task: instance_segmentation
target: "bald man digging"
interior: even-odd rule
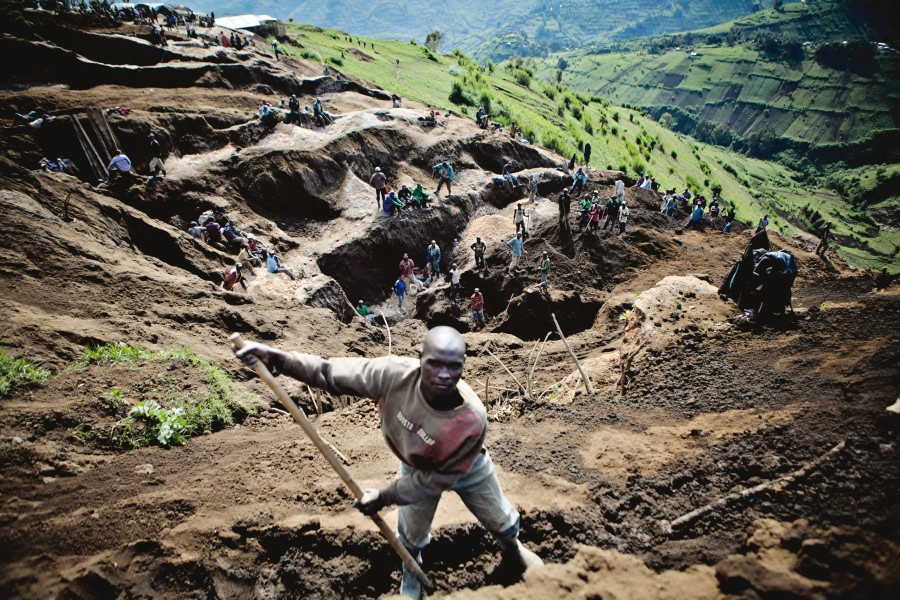
[[[509,557],[518,563],[522,569],[543,566],[541,559],[518,541],[520,516],[501,491],[491,459],[484,445],[487,425],[485,408],[474,390],[461,379],[465,358],[466,344],[461,335],[451,327],[436,327],[427,334],[418,358],[389,356],[374,359],[356,358],[325,359],[307,354],[287,353],[262,344],[249,343],[235,354],[251,366],[258,358],[273,369],[334,394],[362,396],[377,399],[383,433],[388,446],[401,461],[399,477],[381,490],[368,489],[356,506],[363,514],[370,515],[389,505],[399,505],[398,536],[414,557],[421,562],[421,552],[429,542],[432,520],[442,493],[449,490],[455,491],[484,527],[490,531]],[[411,598],[421,598],[420,582],[404,566],[400,593]]]

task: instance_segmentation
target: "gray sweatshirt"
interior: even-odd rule
[[[328,359],[300,353],[289,353],[282,368],[284,373],[334,394],[368,397],[378,401],[382,432],[388,445],[397,457],[415,470],[408,476],[400,477],[379,492],[387,504],[410,504],[439,496],[467,474],[478,455],[482,452],[487,427],[486,412],[481,400],[468,384],[460,380],[456,388],[463,401],[458,407],[445,411],[434,410],[425,400],[420,390],[420,362],[414,358],[390,356],[372,359],[360,358],[338,358]]]

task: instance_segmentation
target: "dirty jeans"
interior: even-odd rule
[[[523,239],[525,237],[527,233],[526,228],[526,223],[523,219],[522,221],[515,222],[516,232],[518,234],[520,227],[523,235]]]
[[[477,457],[468,473],[450,488],[458,494],[466,506],[485,528],[501,543],[517,538],[520,525],[519,514],[506,497],[501,489],[490,456],[485,452]],[[398,513],[398,538],[414,557],[418,558],[422,550],[430,542],[432,522],[440,497],[400,506]],[[401,462],[400,476],[408,476],[416,470]],[[415,577],[403,566],[404,577]]]

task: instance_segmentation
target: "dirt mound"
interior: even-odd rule
[[[6,597],[378,597],[398,590],[399,563],[287,414],[267,409],[272,395],[230,354],[228,333],[325,356],[415,355],[429,325],[450,324],[465,332],[468,347],[464,378],[483,396],[491,424],[487,443],[506,493],[522,513],[522,539],[550,564],[522,582],[455,494],[442,499],[424,561],[441,592],[486,597],[892,597],[897,595],[897,420],[883,408],[895,401],[900,377],[900,298],[895,288],[866,272],[849,272],[772,233],[775,244],[792,248],[800,267],[793,300],[797,315],[769,324],[740,322],[711,286],[744,250],[749,234],[689,231],[675,236],[675,224],[659,214],[656,192],[628,189],[631,217],[625,234],[569,232],[558,225],[556,195],[569,182],[561,156],[478,129],[470,119],[440,116],[442,127],[424,128],[417,119],[429,109],[410,100],[393,110],[387,93],[336,77],[318,77],[322,66],[289,59],[277,63],[260,53],[215,53],[184,43],[151,57],[131,27],[84,22],[74,31],[51,30],[42,41],[5,36],[6,75],[21,91],[0,93],[0,111],[23,112],[41,106],[57,117],[41,129],[8,131],[0,139],[2,352],[52,369],[50,382],[0,400],[0,592]],[[91,344],[138,342],[150,352],[188,350],[226,372],[238,392],[252,396],[260,411],[221,422],[181,446],[120,449],[118,432],[130,406],[144,399],[171,408],[185,392],[207,389],[204,370],[158,360],[67,370]],[[396,476],[396,460],[383,443],[374,402],[312,394],[304,384],[282,377],[287,392],[308,412],[363,487],[378,487]],[[219,285],[236,252],[198,241],[184,230],[206,210],[227,218],[278,251],[298,280],[256,269],[245,290],[224,292]],[[74,156],[87,140],[106,149],[93,109],[129,106],[130,114],[100,114],[139,172],[131,186],[100,188],[88,177],[30,171],[41,157]],[[431,166],[450,159],[458,169],[452,195],[442,194],[430,211],[411,211],[390,219],[377,210],[368,178],[378,165],[392,188],[418,181],[431,186]],[[431,239],[442,247],[444,272],[455,261],[463,271],[457,304],[450,301],[445,279],[414,295],[399,312],[390,292],[403,252],[422,265]],[[518,179],[542,175],[519,273],[510,276],[507,242],[515,234],[511,210],[527,191],[493,182],[502,165],[514,158],[522,167]],[[262,126],[253,115],[261,98],[274,101],[293,92],[306,104],[318,93],[338,119],[327,127]],[[666,536],[655,526],[722,497],[791,473],[840,442],[847,448],[802,479],[727,505]],[[168,177],[147,181],[150,130],[163,141]],[[467,300],[476,286],[485,293],[487,328],[470,332]],[[592,171],[588,191],[610,195],[617,172]],[[588,394],[568,348],[554,332],[553,314],[595,390]],[[551,260],[549,291],[540,291],[537,260],[547,250]],[[476,271],[470,246],[478,235],[488,246],[485,269]],[[367,320],[351,311],[358,298],[370,302],[377,318]]]
[[[755,524],[745,547],[746,553],[733,555],[712,566],[694,566],[684,571],[668,570],[654,572],[638,559],[616,551],[580,546],[574,559],[564,565],[553,565],[526,573],[524,582],[506,588],[492,587],[450,594],[447,598],[530,599],[571,596],[654,599],[746,597],[772,598],[777,597],[885,597],[897,592],[899,584],[896,569],[896,545],[859,530],[838,528],[821,531],[809,526],[805,519],[785,524],[772,520],[761,520]],[[835,578],[829,567],[836,563],[851,568],[853,575],[848,578]],[[868,543],[877,548],[874,559],[859,555],[859,548]]]

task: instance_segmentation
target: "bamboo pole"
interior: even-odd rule
[[[523,394],[526,394],[526,390],[515,376],[503,362],[487,348],[485,348],[485,351],[496,360],[513,379]]]
[[[343,461],[348,466],[352,465],[352,461],[341,452],[329,441],[323,438],[323,441],[333,453]]]
[[[263,363],[257,360],[253,368],[258,375],[275,394],[283,406],[287,410],[357,499],[362,499],[363,492],[344,466],[338,459],[329,444],[319,434],[315,428]],[[409,552],[402,544],[390,527],[379,514],[375,513],[371,517],[379,529],[382,535],[399,556],[405,565],[414,573],[416,577],[429,592],[435,589],[432,582]],[[235,333],[229,338],[235,348],[240,349],[246,344],[240,334]]]
[[[537,350],[540,341],[536,340],[534,345],[526,361],[526,370],[528,369],[531,364],[531,360],[534,354],[535,350]]]
[[[539,360],[543,350],[552,332],[548,332],[545,337],[538,351],[527,378],[527,390],[528,396],[531,401],[534,401],[534,398],[532,390],[532,383],[534,371],[537,364]]]
[[[388,350],[388,356],[390,356],[392,352],[392,341],[390,328],[386,318],[382,310],[380,314],[386,327],[389,347]]]
[[[590,381],[576,355],[570,346],[561,329],[555,316],[555,314],[551,313],[552,319],[556,327],[557,331],[563,342],[565,347],[575,362],[584,382],[586,390],[589,395],[593,395],[593,389]]]
[[[665,520],[658,521],[658,527],[663,534],[672,534],[675,528],[689,523],[717,508],[723,507],[736,500],[750,497],[768,489],[774,488],[781,485],[786,485],[806,475],[811,471],[843,450],[846,444],[845,440],[839,443],[823,455],[803,465],[800,469],[774,480],[769,481],[750,488],[746,488],[730,494],[683,515],[671,521]]]

